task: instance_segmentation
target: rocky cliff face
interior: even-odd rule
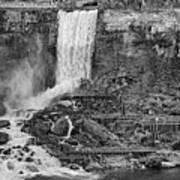
[[[179,41],[178,37],[179,31],[179,14],[178,10],[166,10],[155,12],[138,12],[128,11],[124,12],[117,10],[106,10],[104,13],[100,14],[99,27],[97,31],[95,59],[93,64],[98,73],[101,72],[102,74],[105,72],[120,68],[125,73],[132,77],[135,82],[133,88],[137,88],[138,91],[143,91],[152,90],[153,87],[160,86],[169,86],[174,84],[172,83],[179,83],[179,59]]]
[[[172,1],[152,0],[148,1],[144,0],[137,0],[132,2],[128,0],[118,1],[114,0],[110,1],[102,1],[69,1],[59,2],[59,7],[67,9],[71,6],[71,10],[78,8],[96,7],[99,8],[99,15],[97,24],[97,28],[95,50],[92,62],[94,83],[97,88],[102,89],[109,93],[120,91],[125,87],[129,94],[155,92],[166,92],[173,89],[178,90],[180,79],[179,73],[180,65],[179,61],[180,55],[179,48],[180,44],[179,35],[179,22],[180,20],[179,9],[180,2],[177,0]],[[34,74],[34,79],[37,83],[45,84],[41,87],[53,86],[54,82],[53,74],[56,61],[56,45],[57,27],[56,18],[57,10],[26,10],[20,11],[3,9],[0,11],[1,15],[0,37],[1,35],[0,48],[2,65],[0,70],[2,82],[7,77],[7,73],[20,64],[25,58],[31,65],[37,60],[45,64],[42,71],[46,77],[44,82],[40,79],[38,80],[39,74]]]

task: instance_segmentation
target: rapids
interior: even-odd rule
[[[36,111],[13,111],[5,116],[0,118],[0,120],[5,120],[5,119],[9,120],[11,124],[10,129],[5,128],[0,130],[9,134],[11,138],[7,144],[1,145],[1,149],[3,149],[0,159],[0,170],[1,180],[23,180],[27,178],[33,177],[37,175],[51,176],[55,176],[70,178],[79,177],[79,179],[96,179],[96,176],[91,174],[87,173],[82,169],[75,171],[69,169],[61,166],[59,160],[49,155],[43,147],[34,145],[27,145],[28,140],[34,138],[29,135],[20,131],[24,120],[29,120]],[[33,159],[33,161],[26,160],[28,159]]]
[[[44,147],[33,145],[28,145],[28,142],[34,137],[20,131],[24,121],[31,119],[34,113],[48,106],[52,99],[65,93],[72,93],[79,86],[81,78],[90,78],[91,75],[91,57],[94,43],[95,29],[96,30],[97,10],[67,12],[60,10],[58,14],[59,30],[58,30],[58,40],[57,40],[57,70],[56,70],[56,84],[54,88],[48,89],[45,92],[42,92],[36,96],[32,95],[33,83],[30,82],[32,80],[32,68],[28,72],[23,72],[23,66],[22,69],[18,70],[18,73],[14,72],[14,79],[10,83],[14,89],[15,94],[12,93],[5,105],[8,111],[6,116],[0,118],[0,120],[10,120],[10,128],[0,129],[0,131],[8,133],[10,136],[10,141],[0,147],[2,151],[0,155],[0,180],[23,180],[29,177],[32,177],[37,175],[47,175],[47,176],[56,175],[61,177],[68,177],[68,178],[74,179],[74,177],[80,177],[78,179],[96,179],[98,177],[84,171],[83,169],[75,171],[61,166],[59,160],[49,155]],[[71,121],[69,121],[70,127],[67,137],[69,137],[73,127]],[[15,98],[16,104],[15,108],[12,110],[12,107],[9,102],[12,103]],[[16,85],[18,78],[22,80],[21,84],[24,87]],[[24,73],[24,75],[28,73],[28,76],[23,76],[28,78],[21,78],[21,76]],[[21,70],[23,73],[19,74]],[[23,93],[26,92],[25,97]]]

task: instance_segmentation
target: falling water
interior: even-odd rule
[[[80,177],[77,179],[91,179],[98,178],[86,173],[82,170],[74,171],[67,168],[63,168],[58,160],[50,156],[43,147],[32,145],[28,146],[31,151],[26,153],[22,149],[32,137],[29,135],[20,131],[23,121],[30,119],[35,112],[46,107],[53,98],[68,92],[73,92],[79,85],[81,78],[91,78],[91,57],[93,48],[96,25],[97,10],[93,10],[91,11],[79,11],[69,12],[59,11],[58,15],[59,27],[57,45],[57,56],[58,60],[56,74],[56,83],[55,87],[39,94],[38,96],[29,98],[27,100],[20,98],[22,107],[21,105],[18,110],[9,110],[9,114],[4,117],[0,118],[9,120],[11,124],[10,129],[5,128],[0,130],[1,132],[5,132],[9,134],[11,138],[7,145],[1,146],[4,150],[11,149],[11,153],[5,157],[0,157],[0,174],[2,180],[20,180],[40,174],[47,175],[58,175],[64,177]],[[26,162],[24,158],[20,161],[16,158],[18,158],[19,153],[24,153],[24,156],[29,156],[29,152],[35,152],[33,157],[34,161],[31,163]],[[32,92],[32,83],[25,80],[21,83]],[[27,109],[36,109],[36,111],[27,111]],[[32,72],[30,72],[28,77],[32,77]],[[18,76],[15,76],[16,79],[22,79]],[[68,135],[72,132],[70,128]],[[31,83],[27,87],[26,83]],[[17,86],[12,86],[16,88],[20,88]],[[25,111],[19,109],[26,109]],[[70,124],[72,129],[74,127]],[[26,97],[26,93],[23,97]],[[30,163],[31,167],[29,167]]]
[[[97,10],[93,10],[91,11],[77,11],[71,12],[59,11],[58,16],[59,22],[59,26],[57,46],[57,52],[58,62],[57,67],[56,78],[57,84],[61,84],[62,81],[72,79],[79,79],[84,78],[91,79],[91,58],[93,49],[95,32],[96,28]]]
[[[47,91],[42,93],[37,96],[39,97],[33,97],[29,100],[24,103],[24,108],[28,107],[32,109],[39,109],[43,108],[55,97],[62,94],[67,93],[71,93],[79,86],[81,78],[90,79],[91,77],[91,59],[93,51],[94,41],[96,29],[97,10],[85,11],[77,11],[79,10],[71,12],[59,11],[58,16],[59,27],[58,29],[57,52],[57,57],[58,63],[57,61],[56,78],[56,83],[55,87],[51,89],[47,89]]]

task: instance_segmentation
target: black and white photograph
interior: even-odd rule
[[[180,175],[180,0],[0,0],[0,180],[180,180]]]

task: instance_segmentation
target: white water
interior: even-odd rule
[[[56,78],[57,84],[61,84],[62,81],[72,79],[79,79],[84,78],[91,79],[91,58],[94,44],[94,40],[96,29],[97,10],[93,10],[91,11],[75,11],[67,13],[63,11],[59,11],[58,16],[59,21],[58,40],[57,42],[58,44],[57,52],[58,62],[56,74],[57,80]]]
[[[0,130],[9,134],[11,138],[7,144],[1,147],[5,149],[11,148],[12,152],[4,157],[0,154],[0,180],[19,180],[34,176],[38,174],[45,175],[58,175],[64,177],[79,177],[79,179],[91,179],[98,178],[82,170],[75,171],[61,167],[61,163],[57,159],[50,156],[43,147],[29,145],[30,151],[34,153],[33,157],[34,161],[30,163],[25,161],[25,158],[29,156],[29,153],[24,152],[22,149],[31,137],[27,134],[20,131],[22,122],[30,119],[35,111],[26,111],[29,109],[36,109],[36,111],[47,106],[53,98],[68,92],[72,93],[79,85],[81,78],[90,78],[91,74],[91,59],[96,26],[97,10],[91,11],[76,11],[67,13],[61,10],[58,14],[59,24],[57,47],[57,56],[58,60],[56,74],[56,85],[55,87],[44,92],[35,97],[31,97],[28,100],[20,98],[19,106],[19,110],[9,111],[8,115],[0,119],[5,119],[9,120],[11,124],[10,129],[5,128]],[[28,91],[28,86],[25,85],[31,82],[25,79],[21,84],[24,84],[24,88]],[[21,151],[24,155],[21,162],[17,160]],[[35,168],[39,172],[32,172],[32,168]],[[72,128],[68,131],[68,136],[70,136]],[[29,94],[33,91],[30,85]],[[12,148],[14,146],[20,146],[20,148]],[[18,86],[14,86],[12,87],[19,88]],[[6,107],[10,107],[7,103]],[[73,128],[71,122],[70,127]],[[23,170],[23,174],[19,173]],[[28,168],[30,164],[31,168]]]
[[[10,113],[6,116],[1,118],[0,119],[4,120],[5,119],[10,120],[11,124],[11,125],[10,129],[5,128],[0,130],[2,131],[0,132],[5,132],[9,134],[11,137],[10,141],[5,145],[1,146],[4,150],[11,148],[11,154],[4,156],[6,158],[4,159],[2,154],[0,157],[0,172],[1,180],[23,180],[28,177],[32,177],[38,175],[52,176],[55,175],[62,177],[72,178],[74,177],[78,177],[81,179],[96,179],[97,176],[87,173],[83,170],[82,169],[75,171],[69,169],[64,167],[61,167],[61,163],[55,158],[49,155],[41,146],[29,145],[30,152],[27,153],[22,149],[27,143],[28,139],[32,138],[31,136],[27,134],[20,131],[21,127],[20,122],[21,124],[23,120],[29,120],[32,116],[34,112],[33,111],[25,112],[17,112],[15,111]],[[33,158],[34,162],[26,162],[25,159],[30,156],[31,151],[32,152],[34,152]],[[37,172],[32,172],[32,170],[27,167],[31,167],[36,168]],[[22,162],[18,161],[18,157],[22,157]],[[22,148],[12,148],[15,146],[19,146]],[[20,156],[20,152],[24,154],[24,157]],[[15,117],[17,113],[19,114],[17,118]],[[24,172],[22,173],[24,174],[20,174],[20,171]],[[7,168],[10,167],[12,168]]]
[[[50,101],[55,97],[65,93],[71,93],[80,85],[80,81],[82,78],[89,79],[91,78],[91,59],[94,45],[94,41],[96,29],[97,10],[92,10],[90,11],[75,11],[71,12],[59,11],[58,16],[59,27],[58,29],[57,52],[57,57],[58,63],[57,61],[56,78],[56,85],[53,89],[48,89],[44,92],[40,94],[36,97],[32,97],[31,100],[23,101],[23,108],[26,109],[30,108],[31,109],[42,109],[49,104]]]

